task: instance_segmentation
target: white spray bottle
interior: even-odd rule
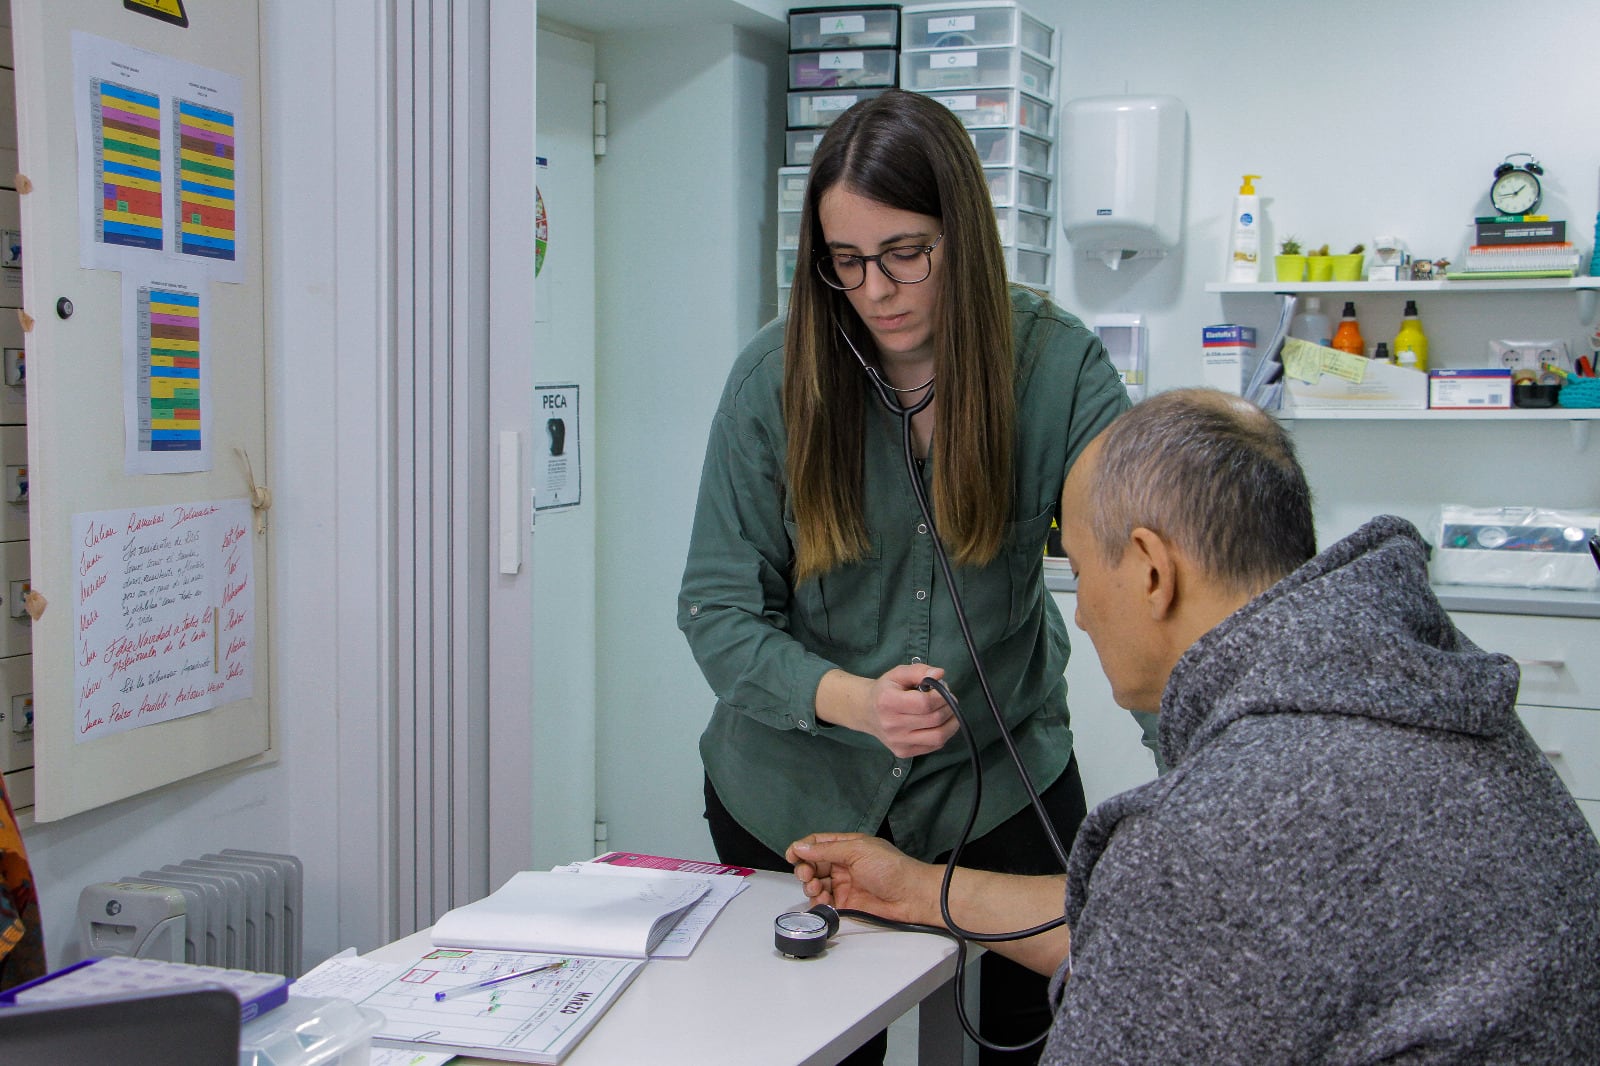
[[[1253,182],[1261,175],[1245,174],[1233,210],[1226,282],[1231,283],[1253,283],[1259,281],[1261,215],[1259,201]]]

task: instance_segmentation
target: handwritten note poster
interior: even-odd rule
[[[238,499],[73,515],[72,533],[76,554],[75,632],[76,741],[83,741],[208,710],[253,695],[255,606],[250,504]]]

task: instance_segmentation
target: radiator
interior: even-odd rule
[[[299,977],[302,963],[302,863],[294,856],[237,849],[227,849],[111,881],[88,886],[80,893],[77,920],[85,957],[128,954]]]

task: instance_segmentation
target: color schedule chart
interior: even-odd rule
[[[155,94],[131,86],[94,78],[89,86],[95,177],[98,193],[94,222],[96,239],[105,244],[160,251],[163,247],[162,180],[160,122],[160,98]]]
[[[138,340],[138,448],[144,452],[185,452],[202,450],[201,395],[200,296],[177,289],[149,285],[139,287],[137,312]]]
[[[235,212],[235,155],[234,116],[229,112],[178,98],[173,103],[173,127],[177,149],[175,198],[178,249],[185,254],[224,260],[235,260],[236,217]]]

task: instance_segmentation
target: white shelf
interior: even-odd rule
[[[1493,292],[1588,291],[1600,290],[1600,277],[1586,276],[1569,278],[1512,279],[1490,280],[1371,281],[1207,283],[1204,291],[1217,294],[1368,293],[1376,294],[1430,292],[1473,293]]]
[[[1448,421],[1487,422],[1508,421],[1589,421],[1600,419],[1600,408],[1517,408],[1480,411],[1470,410],[1352,408],[1286,408],[1273,412],[1280,420],[1421,421],[1437,422]]]

